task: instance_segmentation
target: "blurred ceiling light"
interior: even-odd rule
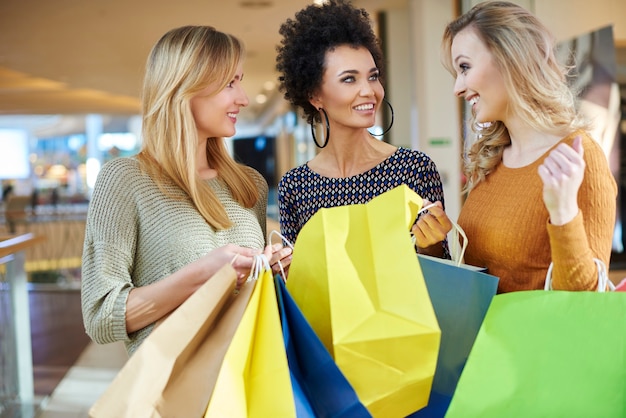
[[[67,174],[67,168],[64,166],[60,164],[55,164],[50,167],[47,171],[46,176],[47,178],[60,179],[64,178]]]
[[[275,82],[273,81],[266,81],[264,84],[264,89],[268,91],[272,91],[275,87]]]
[[[267,96],[264,94],[258,94],[255,99],[256,103],[261,104],[263,104],[267,102]]]
[[[274,4],[270,1],[264,0],[243,0],[245,1],[240,1],[239,4],[242,8],[249,8],[258,9],[270,7]]]
[[[130,151],[136,148],[138,142],[136,136],[132,133],[106,133],[98,136],[98,146],[99,150],[103,151],[107,151],[114,147],[126,151]]]

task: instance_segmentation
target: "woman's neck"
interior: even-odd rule
[[[326,148],[322,149],[318,155],[308,163],[309,168],[323,176],[337,178],[345,178],[360,174],[369,170],[390,156],[396,149],[396,147],[371,137],[367,132],[366,135],[360,134],[351,138],[341,137],[343,138],[331,137],[331,141]]]
[[[209,166],[207,155],[207,144],[208,138],[203,140],[199,141],[196,154],[196,170],[201,179],[207,180],[215,178],[218,174],[217,170]]]
[[[523,123],[515,124],[507,124],[511,143],[504,151],[503,156],[503,161],[504,165],[510,168],[519,168],[533,163],[561,140],[563,136],[536,130]]]

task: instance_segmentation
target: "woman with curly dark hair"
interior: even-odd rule
[[[278,200],[282,235],[292,243],[305,223],[321,208],[363,203],[401,184],[406,184],[425,200],[437,204],[412,227],[419,252],[442,256],[448,256],[445,234],[451,227],[444,213],[442,184],[434,162],[422,152],[393,146],[372,136],[368,129],[374,125],[376,112],[383,102],[385,93],[381,80],[384,68],[383,55],[366,10],[354,8],[349,1],[331,0],[320,6],[311,5],[298,12],[293,19],[289,19],[279,28],[282,39],[278,48],[277,69],[280,74],[280,88],[287,100],[302,111],[311,128],[313,138],[320,151],[312,160],[287,172],[278,184]],[[315,133],[315,124],[321,124],[323,135]]]

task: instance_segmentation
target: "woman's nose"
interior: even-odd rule
[[[370,96],[374,94],[374,90],[372,86],[368,83],[363,83],[360,90],[360,94],[363,96]]]
[[[466,88],[465,90],[465,85],[463,81],[462,77],[457,77],[455,81],[453,91],[455,96],[461,97],[464,95]]]
[[[246,93],[243,89],[241,89],[237,99],[237,104],[238,104],[245,107],[246,106],[249,104],[249,99]]]

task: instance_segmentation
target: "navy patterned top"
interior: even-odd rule
[[[389,157],[368,171],[351,177],[343,178],[331,178],[322,176],[312,170],[305,164],[290,170],[281,179],[278,185],[278,199],[281,233],[290,243],[294,244],[301,227],[321,208],[367,203],[372,198],[405,183],[422,198],[431,202],[441,201],[445,208],[442,184],[435,163],[423,152],[400,147]],[[448,255],[447,244],[444,240],[444,254]]]

